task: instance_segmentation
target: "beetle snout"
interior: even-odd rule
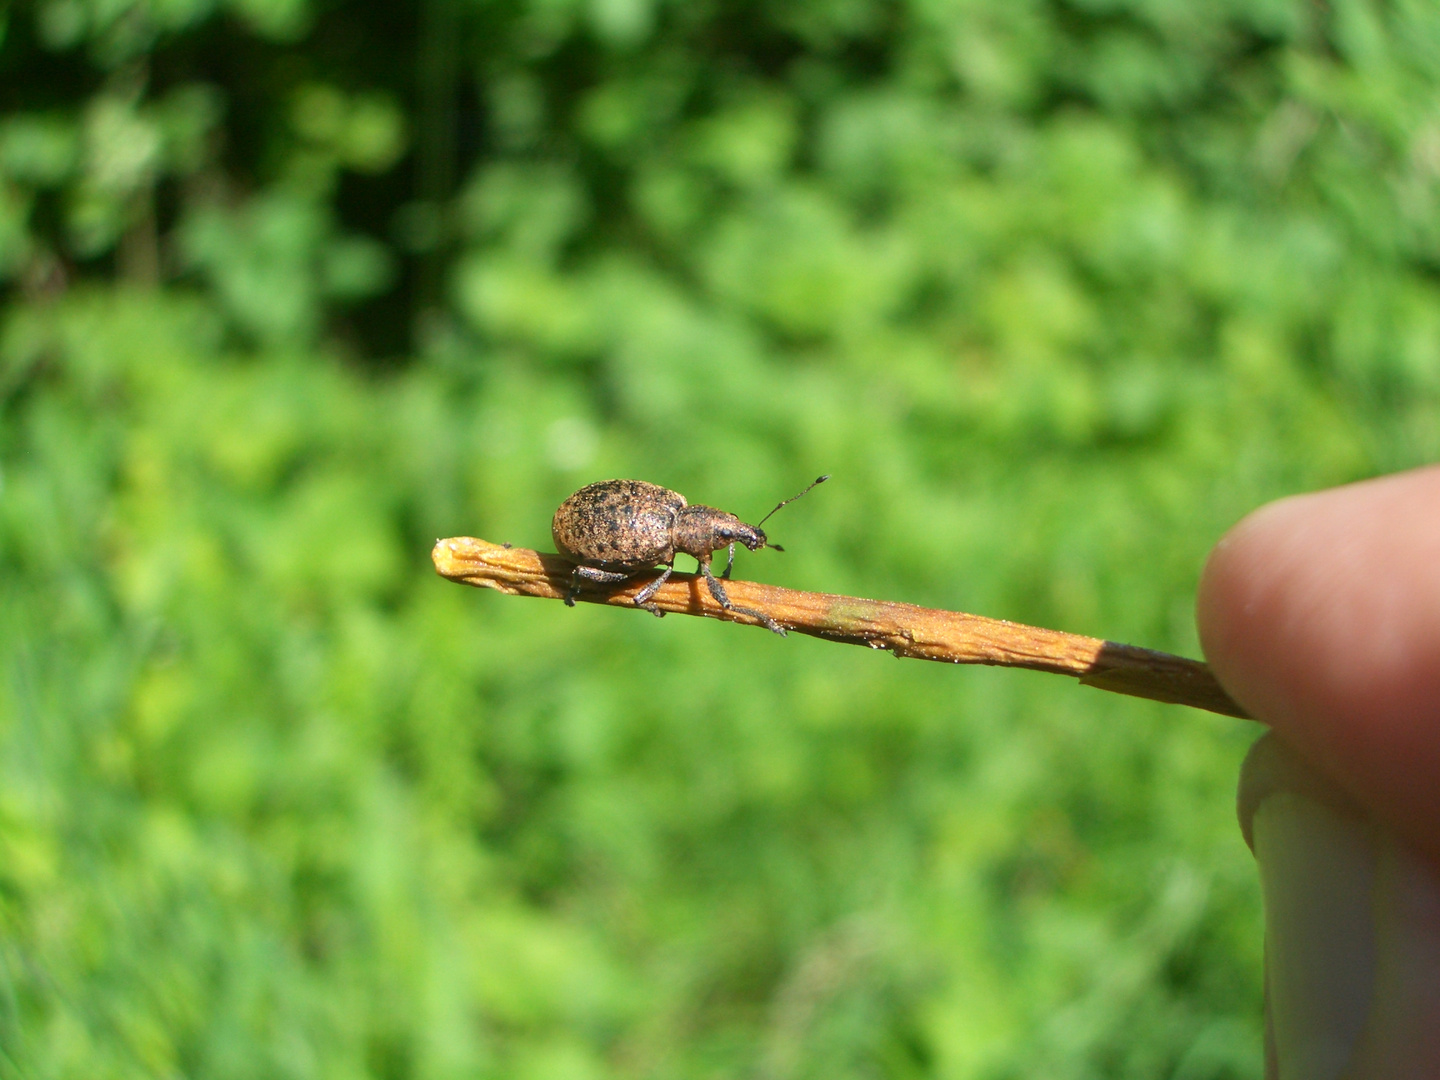
[[[741,543],[752,552],[766,546],[768,542],[766,535],[761,529],[750,526],[742,526],[736,533],[734,539]]]

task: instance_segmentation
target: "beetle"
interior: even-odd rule
[[[673,573],[675,556],[681,552],[695,558],[712,596],[723,609],[749,615],[777,634],[786,635],[785,629],[765,613],[732,604],[720,580],[730,578],[737,542],[751,551],[764,547],[785,550],[769,541],[760,525],[774,513],[829,478],[821,476],[800,493],[780,503],[756,525],[747,524],[733,514],[709,506],[689,504],[682,494],[645,481],[617,479],[592,483],[574,493],[559,506],[552,521],[552,537],[561,556],[575,564],[565,604],[572,607],[584,581],[608,584],[623,582],[663,564],[666,569],[634,597],[635,605],[662,617],[665,613],[650,600]],[[729,555],[725,571],[717,578],[709,568],[715,551],[728,546]]]

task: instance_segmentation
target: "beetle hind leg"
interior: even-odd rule
[[[582,587],[582,580],[603,584],[615,584],[629,579],[632,574],[607,571],[594,567],[577,564],[572,571],[571,586],[564,599],[566,605],[572,607]]]

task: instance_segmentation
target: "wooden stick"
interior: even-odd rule
[[[1204,663],[1133,646],[984,617],[893,602],[795,590],[732,579],[725,584],[733,604],[762,611],[789,630],[830,640],[888,650],[898,657],[1023,668],[1072,675],[1086,685],[1133,696],[1186,705],[1226,715],[1250,718],[1224,691]],[[465,537],[438,540],[431,554],[437,572],[449,580],[517,595],[562,599],[570,589],[572,564],[561,557]],[[753,617],[721,609],[699,575],[675,573],[654,595],[653,602],[663,611],[760,625]],[[633,597],[657,574],[645,574],[616,586],[584,585],[576,600],[634,608]]]

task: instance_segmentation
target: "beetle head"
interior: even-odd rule
[[[689,505],[680,510],[675,523],[675,549],[699,558],[736,542],[753,551],[769,545],[764,531],[757,527],[747,524],[734,515],[714,508],[701,505]]]
[[[688,505],[680,509],[675,519],[673,533],[674,549],[689,554],[698,559],[708,559],[711,552],[739,543],[752,552],[764,547],[779,551],[785,550],[779,545],[770,542],[760,525],[749,525],[734,515],[711,507],[700,505]],[[809,490],[828,479],[828,475],[823,475],[798,494],[781,502],[761,520],[761,524],[782,507],[806,494]]]
[[[751,552],[763,547],[770,546],[765,532],[757,526],[753,526],[740,521],[732,515],[725,515],[732,520],[717,525],[714,531],[715,549],[727,546],[732,542],[742,544]]]

